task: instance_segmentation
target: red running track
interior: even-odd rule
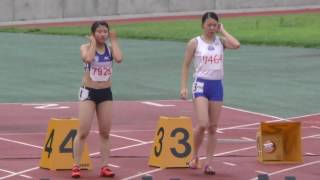
[[[287,165],[266,165],[258,162],[256,156],[256,146],[255,137],[260,121],[277,121],[281,118],[272,116],[228,107],[224,107],[219,127],[218,142],[214,160],[214,165],[217,172],[214,178],[219,180],[244,179],[254,179],[260,171],[269,174],[271,180],[282,179],[288,175],[293,175],[300,179],[317,180],[320,176],[319,170],[320,162],[319,158],[320,128],[319,114],[290,118],[292,121],[302,121],[302,135],[304,163]],[[151,174],[155,180],[162,179],[178,178],[182,180],[203,179],[212,179],[212,177],[204,175],[201,170],[193,170],[185,168],[171,169],[161,169],[147,166],[155,129],[159,116],[190,116],[193,120],[192,102],[176,100],[168,101],[154,101],[150,104],[140,101],[115,101],[111,137],[111,156],[110,161],[116,174],[115,179],[141,179],[142,174]],[[46,178],[63,180],[70,179],[70,171],[52,171],[38,168],[41,154],[49,119],[53,117],[61,118],[66,117],[77,117],[77,103],[55,103],[33,104],[0,104],[0,179],[32,179]],[[99,161],[99,146],[96,122],[94,122],[91,133],[88,140],[89,152],[92,156],[93,170],[83,172],[83,179],[98,179]],[[201,154],[204,155],[204,149],[201,149]]]

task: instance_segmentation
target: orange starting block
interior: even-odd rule
[[[257,142],[258,160],[262,163],[271,163],[275,164],[288,163],[300,163],[304,160],[302,159],[301,140],[301,122],[275,122],[271,123],[265,122],[261,122],[260,127],[257,133]]]

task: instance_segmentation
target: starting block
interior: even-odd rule
[[[76,136],[79,125],[79,120],[75,119],[60,119],[52,118],[49,122],[47,132],[39,166],[42,168],[53,170],[71,169],[74,163],[73,158],[73,143]],[[88,153],[88,149],[85,144],[80,165],[80,169],[91,169],[92,167],[91,161]]]
[[[271,123],[265,122],[261,122],[259,130],[257,133],[257,142],[258,160],[262,163],[278,164],[285,163],[302,163],[301,140],[301,122],[277,122]]]
[[[193,141],[193,134],[192,123],[191,118],[187,117],[167,117],[161,116],[158,122],[156,130],[154,139],[154,143],[151,150],[151,154],[149,158],[149,166],[153,166],[163,168],[184,167],[188,167],[188,162],[192,159]]]

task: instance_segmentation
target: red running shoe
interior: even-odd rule
[[[107,166],[105,166],[101,168],[100,176],[103,177],[114,177],[115,176],[115,172],[114,174]]]
[[[80,167],[76,165],[74,165],[72,169],[72,170],[71,174],[72,178],[80,178]]]

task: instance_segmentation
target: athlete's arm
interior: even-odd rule
[[[224,29],[223,24],[220,24],[219,32],[222,34],[222,38],[221,39],[223,44],[225,48],[232,49],[236,49],[240,48],[240,42],[234,37],[230,34]]]
[[[189,67],[192,61],[195,52],[196,46],[197,48],[197,43],[196,39],[193,39],[189,41],[186,47],[184,59],[182,67],[181,78],[181,83],[180,96],[182,99],[186,99],[188,96],[188,84],[187,86],[189,71]]]
[[[91,35],[87,38],[89,39],[89,43],[88,44],[84,44],[80,46],[80,55],[82,59],[85,63],[91,63],[94,59],[96,51],[96,41],[93,35]]]
[[[111,47],[112,55],[114,59],[117,63],[121,63],[123,58],[123,56],[120,48],[119,45],[117,38],[116,33],[115,31],[111,31],[110,33],[109,31],[109,36],[111,44]]]

